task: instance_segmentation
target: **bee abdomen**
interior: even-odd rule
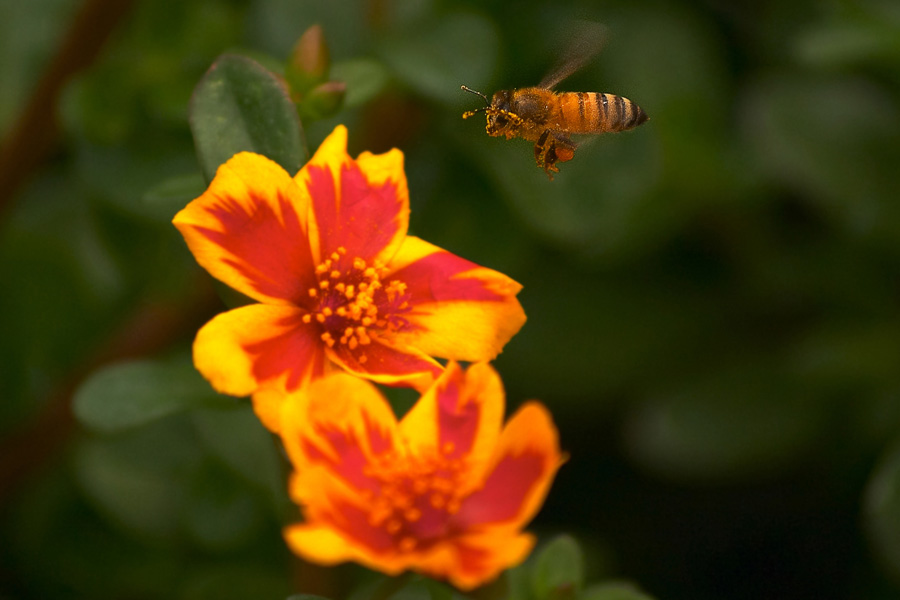
[[[592,133],[615,132],[623,131],[634,128],[648,120],[648,116],[641,107],[624,97],[613,94],[603,93],[571,92],[573,93],[563,93],[560,99],[563,119],[567,125],[566,129],[573,133]]]
[[[634,128],[648,120],[648,116],[640,106],[625,97],[607,93],[593,93],[594,100],[597,104],[601,114],[598,122],[599,128],[605,131],[618,132]]]

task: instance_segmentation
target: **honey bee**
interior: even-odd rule
[[[583,66],[596,50],[571,54],[537,86],[495,92],[490,100],[485,94],[462,85],[461,90],[482,96],[487,106],[463,113],[464,119],[484,111],[487,120],[486,131],[489,136],[504,136],[508,139],[519,137],[535,143],[534,154],[537,166],[543,168],[552,181],[554,172],[558,172],[557,163],[566,162],[574,157],[576,146],[570,136],[574,134],[597,134],[630,130],[647,121],[648,117],[644,110],[631,100],[615,94],[595,92],[559,92],[551,90],[555,85]]]

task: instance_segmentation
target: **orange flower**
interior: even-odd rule
[[[556,430],[546,409],[536,401],[525,404],[503,428],[504,394],[498,374],[486,363],[477,363],[465,371],[452,361],[444,373],[398,424],[387,402],[371,383],[341,373],[317,381],[308,388],[308,394],[293,394],[283,406],[281,435],[294,469],[290,484],[291,497],[302,506],[306,521],[286,528],[285,537],[292,550],[308,560],[327,565],[352,560],[392,575],[408,569],[448,580],[461,589],[472,589],[525,559],[534,544],[534,537],[520,531],[539,509],[562,460]]]
[[[237,396],[253,395],[256,412],[270,429],[277,430],[277,411],[285,391],[293,391],[336,367],[382,383],[426,388],[442,370],[432,356],[471,361],[492,359],[523,324],[526,316],[515,297],[522,286],[500,273],[479,266],[407,234],[409,203],[402,153],[396,149],[380,155],[364,152],[354,161],[346,152],[347,129],[339,125],[295,178],[269,159],[252,153],[239,153],[221,166],[207,191],[173,218],[199,264],[224,283],[259,302],[220,314],[199,331],[194,346],[194,364],[218,391]]]

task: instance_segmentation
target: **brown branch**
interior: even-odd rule
[[[35,169],[43,163],[56,147],[60,132],[57,108],[60,95],[65,85],[73,76],[93,63],[104,43],[117,26],[126,16],[133,4],[133,0],[85,0],[74,17],[59,48],[44,72],[23,110],[0,146],[0,213],[5,209],[18,189]]]

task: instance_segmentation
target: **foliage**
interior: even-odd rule
[[[673,0],[593,3],[489,2],[295,2],[291,0],[186,0],[178,3],[136,2],[96,59],[66,85],[58,100],[60,131],[40,168],[21,175],[17,189],[0,189],[0,328],[5,342],[0,347],[0,595],[21,598],[315,598],[460,598],[459,592],[419,577],[390,581],[350,565],[327,571],[296,562],[284,548],[280,528],[298,517],[284,494],[285,458],[244,401],[217,396],[186,365],[193,334],[223,306],[169,222],[235,149],[258,149],[295,171],[337,122],[349,125],[351,153],[402,148],[410,181],[411,233],[516,278],[529,322],[496,362],[513,404],[535,396],[552,410],[570,458],[535,525],[542,541],[563,530],[574,534],[543,543],[528,562],[470,597],[590,600],[804,598],[891,598],[900,591],[900,502],[897,449],[900,438],[900,202],[900,13],[890,0],[719,5]],[[478,98],[459,92],[460,83],[484,91],[536,84],[555,61],[574,19],[603,21],[610,34],[601,55],[560,89],[619,93],[639,103],[652,118],[637,131],[589,139],[551,183],[534,165],[529,144],[486,137],[482,125],[459,118]],[[0,133],[13,132],[83,3],[76,0],[0,4]],[[306,107],[282,78],[301,33],[320,23],[332,64],[306,87]],[[230,107],[226,123],[211,119],[205,103]],[[55,120],[52,111],[27,139],[36,144]],[[210,152],[195,156],[194,137]]]

